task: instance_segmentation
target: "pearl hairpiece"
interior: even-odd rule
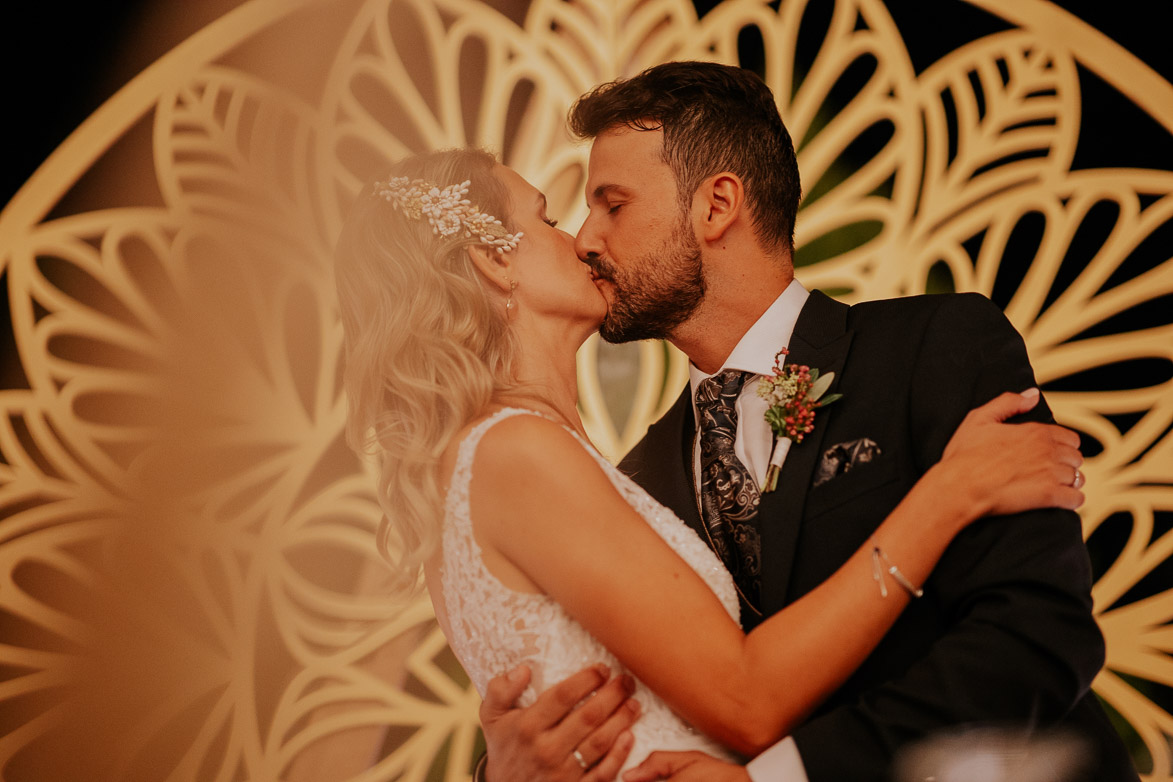
[[[499,220],[482,212],[466,198],[470,184],[468,180],[442,189],[422,179],[409,180],[405,177],[393,177],[387,183],[375,182],[373,191],[414,220],[426,217],[436,235],[449,236],[458,232],[463,228],[464,234],[496,249],[500,253],[515,249],[524,233],[508,233]]]

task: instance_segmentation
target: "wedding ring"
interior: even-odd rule
[[[584,758],[578,749],[575,749],[572,753],[573,757],[580,767],[581,769],[586,770],[589,765]]]
[[[1077,490],[1081,488],[1086,482],[1085,477],[1080,470],[1076,469],[1072,485]]]

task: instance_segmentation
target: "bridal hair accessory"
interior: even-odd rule
[[[819,370],[805,365],[783,365],[784,357],[789,354],[788,348],[784,347],[776,354],[772,376],[763,377],[758,381],[757,394],[770,404],[764,416],[774,433],[775,441],[766,477],[761,492],[771,492],[776,488],[781,466],[792,444],[801,442],[814,428],[815,410],[842,398],[840,393],[825,395],[835,376],[834,371],[821,375]]]
[[[873,577],[880,588],[881,596],[887,598],[888,592],[884,577],[885,570],[913,599],[922,597],[924,593],[922,589],[916,588],[913,584],[890,560],[878,545],[873,545],[872,555],[873,567]]]
[[[425,217],[436,235],[450,236],[463,230],[465,236],[478,240],[502,253],[516,248],[523,233],[509,233],[498,219],[482,212],[466,198],[470,184],[469,180],[442,189],[422,179],[409,180],[405,177],[393,177],[386,183],[374,182],[374,193],[388,201],[411,219],[420,219]]]

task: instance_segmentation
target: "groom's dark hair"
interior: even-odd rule
[[[772,92],[755,73],[741,68],[713,63],[684,61],[656,65],[634,77],[604,84],[579,98],[569,111],[569,127],[580,138],[593,138],[620,124],[638,130],[663,129],[663,159],[674,172],[680,206],[687,210],[698,187],[709,176],[727,170],[742,178],[754,228],[764,246],[792,251],[794,224],[800,196],[800,183],[793,144],[779,114]]]

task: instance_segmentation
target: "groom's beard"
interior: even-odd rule
[[[648,339],[668,339],[673,331],[696,311],[704,297],[705,284],[700,247],[683,219],[660,249],[644,256],[620,269],[613,265],[610,260],[595,256],[587,259],[597,277],[611,282],[612,292],[607,313],[599,329],[602,338],[612,344]]]

